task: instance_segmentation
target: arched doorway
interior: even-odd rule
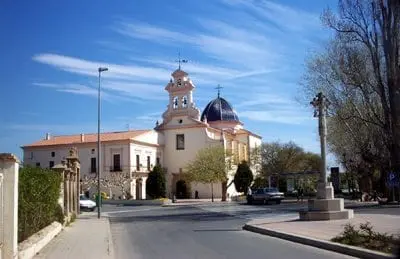
[[[190,191],[188,186],[184,180],[178,180],[176,183],[176,197],[179,199],[185,199],[190,198]]]
[[[141,200],[142,198],[142,179],[140,178],[138,179],[136,179],[136,200]]]

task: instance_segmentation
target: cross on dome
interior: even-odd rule
[[[217,91],[217,96],[219,99],[220,95],[220,90],[224,88],[220,86],[220,84],[218,84],[218,86],[214,89],[217,89],[218,93]]]

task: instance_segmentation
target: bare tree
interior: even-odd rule
[[[361,100],[365,103],[371,105],[373,101],[377,101],[378,106],[382,111],[382,117],[377,111],[374,122],[381,127],[387,138],[386,142],[389,146],[391,167],[400,171],[400,0],[340,0],[339,5],[339,15],[334,15],[328,9],[323,16],[323,21],[336,32],[336,38],[347,53],[343,53],[342,57],[341,71],[345,76],[345,85],[350,88],[354,87],[360,89],[362,96]],[[368,97],[377,95],[378,99]],[[369,112],[375,112],[370,108]]]
[[[391,169],[400,170],[400,61],[399,57],[400,49],[400,0],[339,0],[338,14],[333,14],[330,10],[326,10],[322,17],[323,22],[336,33],[325,51],[310,58],[303,80],[305,96],[309,100],[317,91],[323,91],[332,103],[330,107],[330,117],[328,121],[328,146],[345,165],[349,169],[358,173],[361,179],[371,177],[376,171],[380,171],[380,185],[384,189],[385,173]],[[348,158],[341,160],[343,154]]]

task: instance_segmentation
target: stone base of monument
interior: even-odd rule
[[[319,183],[317,191],[317,199],[311,200],[308,201],[308,210],[302,211],[299,212],[300,220],[314,221],[315,220],[330,220],[349,219],[354,217],[354,212],[351,210],[344,209],[344,199],[340,198],[334,198],[334,194],[333,190],[332,183]]]

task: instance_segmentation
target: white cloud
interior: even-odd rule
[[[275,24],[282,29],[288,30],[294,32],[302,32],[320,27],[319,15],[317,14],[294,8],[286,5],[275,2],[264,0],[248,0],[244,1],[240,0],[238,1],[224,0],[225,3],[229,5],[235,5],[241,8],[244,7],[253,12],[266,19],[270,22]]]
[[[52,66],[62,70],[83,75],[98,76],[98,67],[106,67],[110,70],[102,73],[102,77],[107,78],[136,80],[156,80],[165,81],[165,79],[169,77],[170,71],[165,69],[157,68],[134,66],[133,65],[127,66],[104,62],[90,61],[78,58],[55,54],[49,53],[34,55],[33,60],[38,62]]]
[[[161,40],[167,43],[176,42],[181,42],[194,43],[195,39],[188,36],[187,34],[174,31],[144,23],[141,23],[136,21],[131,23],[125,22],[119,22],[114,28],[115,31],[124,35],[140,39],[150,40],[154,40],[156,39]]]
[[[103,88],[113,91],[119,92],[120,95],[126,96],[130,96],[135,97],[139,99],[150,100],[166,100],[166,96],[164,92],[164,88],[162,84],[148,84],[138,83],[126,81],[109,81],[104,84]]]
[[[183,33],[153,25],[138,23],[131,24],[126,22],[116,24],[115,30],[124,35],[137,39],[144,39],[156,43],[166,45],[178,43],[187,45],[200,51],[208,57],[224,62],[242,69],[261,69],[272,68],[274,63],[279,56],[276,50],[277,46],[273,46],[272,41],[265,37],[264,32],[258,31],[251,31],[237,27],[221,22],[209,20],[199,20],[199,23],[205,27],[206,31],[195,30],[185,33]]]
[[[243,117],[255,121],[268,122],[272,122],[286,124],[301,124],[309,120],[310,120],[310,118],[302,114],[295,111],[286,110],[247,110],[249,111],[245,111],[239,112],[239,117]]]
[[[102,74],[104,78],[102,85],[105,96],[126,98],[125,100],[141,101],[145,100],[168,101],[167,93],[163,91],[172,71],[177,68],[176,57],[171,58],[166,52],[177,46],[189,54],[189,63],[183,64],[183,69],[188,72],[196,86],[195,101],[208,102],[210,97],[216,95],[216,90],[210,89],[218,84],[226,86],[226,93],[233,97],[230,101],[239,111],[240,116],[255,121],[291,124],[303,124],[309,117],[303,110],[297,109],[297,104],[289,100],[293,87],[283,89],[283,80],[294,81],[288,78],[293,75],[293,70],[297,71],[300,65],[294,57],[296,55],[302,56],[304,49],[297,43],[305,44],[309,36],[319,29],[319,23],[317,15],[278,3],[262,0],[258,1],[246,0],[226,0],[227,7],[222,11],[218,20],[207,14],[193,18],[195,25],[188,29],[185,24],[170,24],[161,26],[137,21],[132,22],[124,21],[113,24],[112,29],[124,37],[116,43],[107,39],[96,42],[103,46],[129,53],[128,59],[133,63],[89,60],[82,58],[51,53],[43,53],[33,56],[34,61],[68,72],[94,78],[98,76],[97,67],[102,66],[108,67],[109,71]],[[52,88],[58,91],[91,96],[95,96],[96,90],[92,85],[40,83],[44,87]],[[134,46],[137,42],[155,45],[162,48],[152,48],[151,54],[145,51],[129,50],[129,46]],[[147,114],[134,118],[144,123],[154,123],[162,114]],[[292,70],[283,72],[289,66]]]
[[[236,105],[234,105],[238,108],[242,108],[254,106],[267,105],[276,105],[276,104],[284,106],[288,106],[292,103],[288,98],[284,98],[283,96],[275,94],[271,94],[259,93],[257,94],[252,94],[248,96],[247,100],[241,102]]]
[[[36,82],[32,84],[34,85],[49,88],[55,89],[56,91],[61,92],[70,93],[80,95],[84,95],[97,98],[98,96],[98,90],[94,88],[82,84],[66,83],[62,84],[46,83]],[[102,89],[101,95],[101,99],[109,101],[121,100],[125,100],[126,101],[130,99],[127,99],[122,96],[116,96],[109,93],[103,90]]]

